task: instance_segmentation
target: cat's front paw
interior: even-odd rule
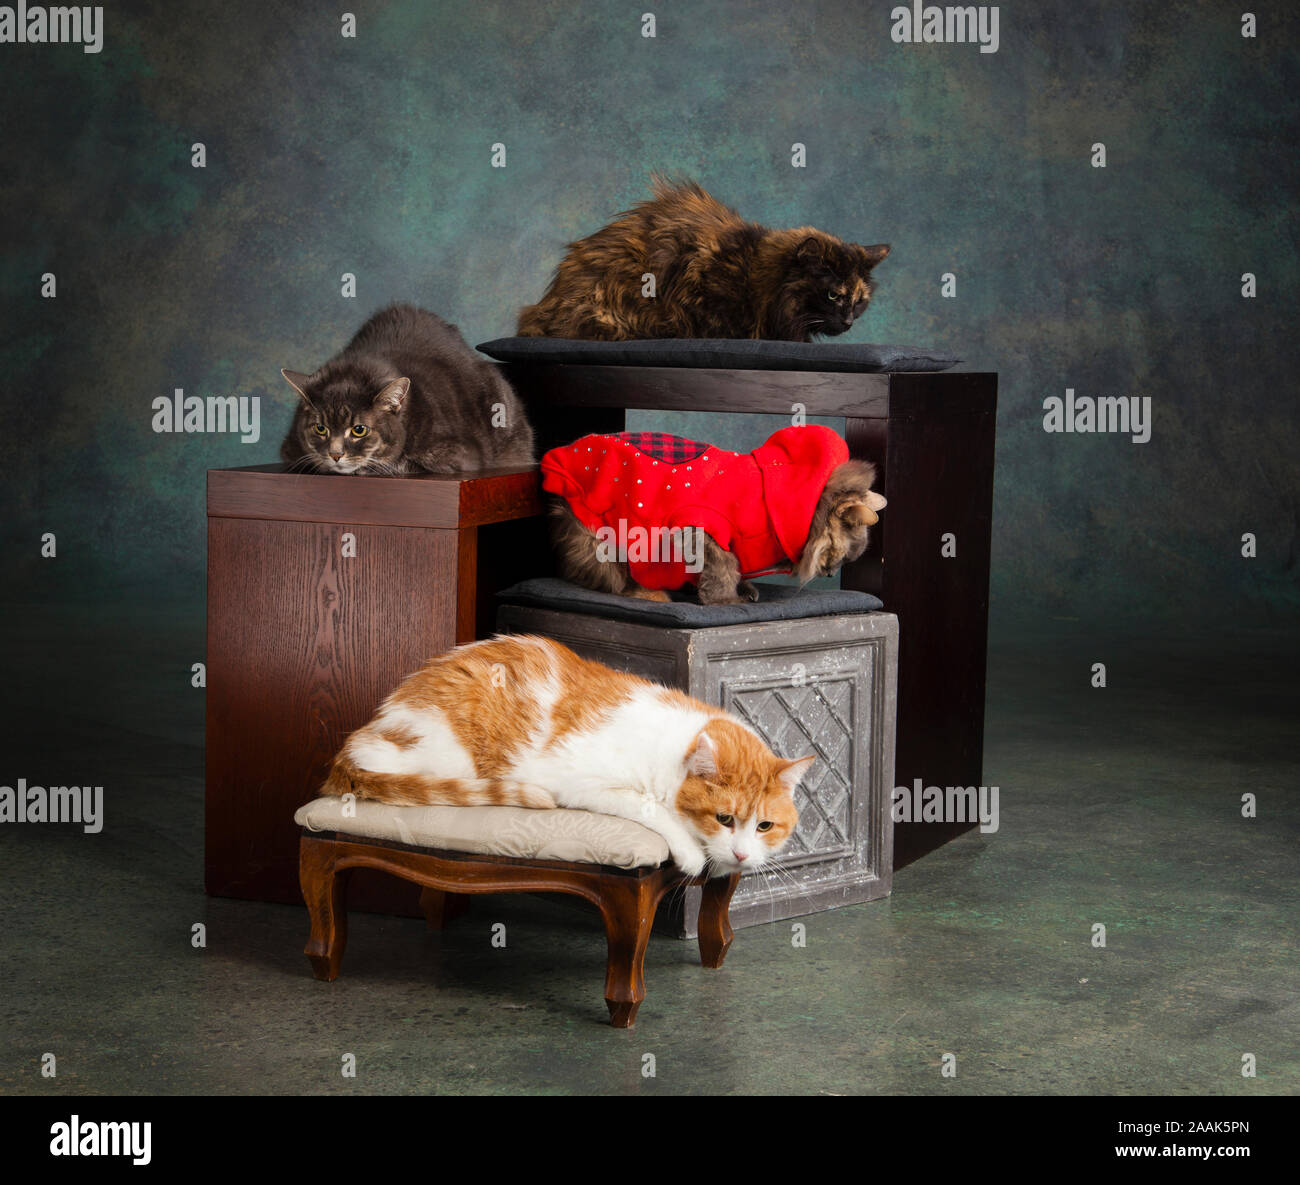
[[[692,877],[700,875],[704,870],[707,859],[705,852],[697,846],[687,848],[679,848],[671,851],[674,862],[684,875]]]
[[[742,601],[755,602],[759,601],[759,590],[753,583],[747,580],[743,580],[738,583],[737,590],[739,597]]]
[[[633,589],[625,594],[633,598],[658,603],[671,603],[671,598],[666,591],[645,588],[635,584]]]
[[[753,597],[747,597],[744,586],[744,582],[734,588],[727,586],[722,587],[701,585],[697,589],[698,599],[702,605],[726,605],[743,604],[750,600],[756,599],[757,594]]]

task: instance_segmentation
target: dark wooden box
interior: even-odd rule
[[[594,431],[623,431],[627,409],[748,413],[844,417],[844,431],[852,456],[873,461],[881,472],[877,486],[889,499],[866,554],[842,572],[842,587],[875,593],[900,620],[896,780],[899,785],[981,785],[997,374],[976,372],[848,373],[536,364],[511,364],[504,369],[527,407],[543,449]],[[895,867],[904,865],[975,824],[905,823],[895,825]],[[951,535],[956,554],[944,556],[944,536]]]

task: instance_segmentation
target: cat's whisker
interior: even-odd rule
[[[768,919],[769,923],[775,920],[775,898],[772,887],[766,875],[766,868],[760,868],[755,872],[755,877],[763,892],[767,894],[768,900]]]
[[[682,907],[682,912],[684,913],[686,896],[689,886],[689,882],[685,880],[681,880],[671,888],[668,897],[670,909],[679,905]]]
[[[315,462],[315,458],[313,454],[309,453],[304,453],[288,464],[286,471],[291,473],[299,470],[308,468],[313,466]]]
[[[691,886],[690,880],[682,879],[671,887],[665,898],[667,909],[670,915],[675,912],[681,917],[685,918],[687,892]]]
[[[808,895],[806,889],[797,881],[789,870],[779,865],[775,865],[773,870],[777,873],[778,881],[784,884],[790,891],[785,900],[799,900],[806,899]]]
[[[768,874],[771,866],[766,864],[758,869],[756,875],[761,884],[764,891],[769,895],[769,921],[774,920],[775,908],[775,895]]]
[[[768,894],[769,900],[769,922],[775,922],[777,909],[777,886],[774,886],[771,879],[765,875],[763,879],[764,886]],[[771,871],[779,873],[779,869],[773,867]],[[777,880],[779,885],[779,874]]]

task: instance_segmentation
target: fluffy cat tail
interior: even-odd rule
[[[446,778],[420,773],[392,773],[361,769],[341,756],[334,763],[320,793],[326,796],[354,795],[359,799],[406,806],[423,805],[510,805],[538,809],[554,808],[556,804],[552,796],[540,788],[527,786],[507,787],[495,782]]]

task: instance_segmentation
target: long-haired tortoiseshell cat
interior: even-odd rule
[[[288,370],[281,372],[301,397],[280,456],[292,469],[324,473],[397,475],[414,472],[455,473],[487,468],[533,464],[533,435],[517,397],[496,366],[474,352],[455,327],[434,314],[411,305],[395,304],[373,314],[341,352],[310,375]]]
[[[746,221],[694,182],[674,182],[655,176],[652,196],[593,234],[570,245],[542,300],[520,311],[517,335],[599,340],[674,338],[768,339],[807,342],[815,337],[843,334],[866,309],[875,286],[871,271],[889,254],[890,246],[850,243],[812,227],[777,230]],[[655,276],[655,297],[643,295],[646,273]]]
[[[667,591],[694,584],[702,604],[726,604],[758,599],[758,589],[747,577],[777,572],[793,572],[802,583],[831,574],[862,555],[886,498],[872,490],[876,469],[868,462],[850,459],[844,439],[827,427],[808,425],[783,428],[750,453],[740,454],[703,443],[657,433],[594,434],[546,453],[541,462],[543,488],[551,497],[549,515],[560,575],[586,589],[667,602]]]
[[[718,875],[762,866],[780,850],[798,823],[793,791],[815,758],[778,758],[749,727],[727,713],[676,691],[582,658],[556,641],[533,636],[503,636],[457,648],[430,661],[396,688],[369,723],[350,735],[335,759],[322,792],[398,804],[504,805],[582,809],[636,821],[665,838],[674,861],[686,875]]]

